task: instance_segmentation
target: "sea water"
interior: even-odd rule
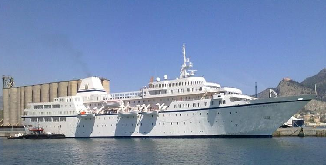
[[[63,139],[44,139],[40,140],[16,139],[9,140],[4,138],[0,138],[0,149],[1,151],[0,164],[33,164],[33,165],[46,164],[141,164],[236,164],[326,164],[326,138],[308,137],[303,138],[295,137],[282,137],[280,138],[188,138],[184,139],[180,138],[126,138],[122,139],[108,138],[74,139],[73,138]]]

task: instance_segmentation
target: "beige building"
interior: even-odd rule
[[[55,82],[40,84],[27,86],[17,87],[5,87],[4,85],[3,92],[3,125],[6,126],[12,126],[10,125],[17,126],[22,125],[21,115],[23,114],[23,110],[26,108],[28,103],[51,102],[55,99],[53,98],[68,96],[72,96],[76,95],[80,85],[81,81],[79,78],[79,80],[75,80]],[[110,93],[110,81],[104,78],[100,78],[103,86],[107,93]]]

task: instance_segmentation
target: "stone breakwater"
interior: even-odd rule
[[[298,136],[300,132],[301,128],[299,127],[294,127],[292,128],[279,128],[273,133],[273,137],[293,136]],[[326,137],[326,127],[319,128],[309,127],[303,127],[303,130],[304,136],[309,136],[322,137]]]

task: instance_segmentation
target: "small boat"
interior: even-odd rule
[[[64,139],[65,137],[65,135],[63,134],[57,134],[47,133],[44,133],[40,134],[28,134],[24,135],[24,137],[22,138],[29,139]]]
[[[24,134],[22,133],[18,133],[18,134],[13,135],[15,136],[10,136],[6,138],[10,139],[23,139],[24,138]]]
[[[42,132],[45,130],[42,128],[32,128],[28,130],[31,132],[29,134],[25,134],[19,133],[20,134],[15,134],[15,136],[11,136],[7,138],[9,139],[61,139],[65,138],[65,135],[63,134],[54,134],[49,132],[47,133]]]

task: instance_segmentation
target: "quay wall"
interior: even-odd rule
[[[290,128],[281,128],[277,129],[273,134],[273,137],[293,136],[298,136],[300,132],[301,128],[299,127],[294,127]],[[303,132],[305,136],[311,136],[322,137],[326,137],[326,127],[324,128],[305,127],[304,127],[303,128]]]

